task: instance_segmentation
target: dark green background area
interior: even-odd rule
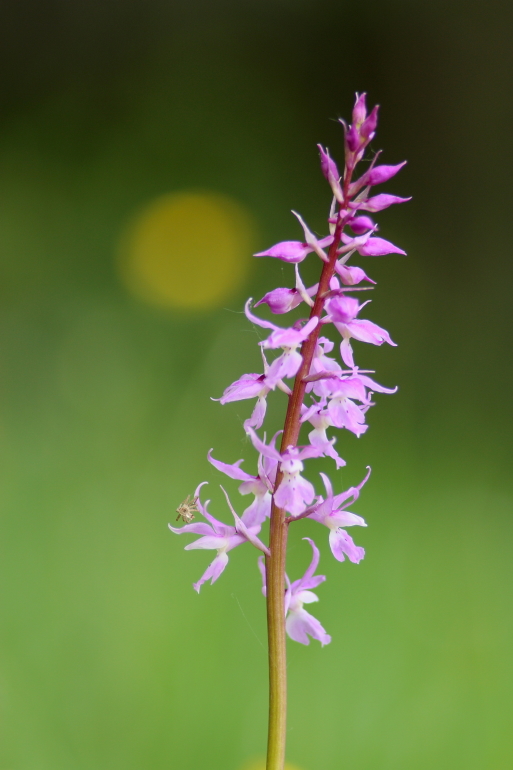
[[[175,507],[201,480],[209,479],[216,514],[229,521],[215,486],[221,479],[205,461],[209,447],[223,461],[254,460],[240,428],[252,404],[220,405],[209,400],[243,372],[259,370],[256,336],[240,312],[245,299],[293,281],[290,267],[256,259],[248,286],[216,312],[200,315],[159,312],[130,297],[115,275],[115,245],[131,213],[157,195],[183,189],[207,189],[230,195],[251,209],[260,229],[260,249],[299,234],[290,209],[299,210],[313,228],[322,233],[330,193],[318,167],[317,141],[342,160],[340,116],[349,117],[355,90],[382,104],[375,149],[384,148],[383,162],[409,164],[385,189],[414,201],[378,215],[382,233],[409,253],[360,262],[378,284],[368,316],[389,330],[399,348],[359,346],[358,364],[376,369],[378,382],[401,385],[396,396],[377,396],[367,436],[339,434],[338,447],[349,466],[333,476],[337,492],[360,479],[369,464],[374,474],[353,510],[367,519],[369,528],[352,533],[368,554],[359,566],[334,562],[325,531],[311,522],[293,525],[289,565],[292,580],[301,575],[311,555],[303,536],[314,536],[322,549],[321,572],[329,576],[314,611],[334,640],[327,648],[290,644],[290,760],[305,770],[506,770],[513,765],[510,718],[512,704],[511,333],[512,7],[495,2],[341,2],[298,0],[186,2],[71,0],[6,2],[0,8],[0,410],[1,499],[0,770],[237,770],[247,758],[265,753],[266,699],[265,610],[254,553],[247,547],[235,550],[221,579],[198,596],[191,589],[213,552],[183,553],[184,542],[167,532]],[[279,429],[284,401],[277,394],[270,411],[269,430]],[[313,481],[333,464],[314,460],[309,474]],[[312,257],[303,274],[313,283],[317,266]]]

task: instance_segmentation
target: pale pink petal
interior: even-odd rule
[[[257,435],[252,428],[248,428],[247,434],[250,436],[253,445],[258,452],[264,456],[276,461],[281,461],[281,457],[280,453],[276,450],[272,442],[268,445],[261,441]]]
[[[200,512],[207,520],[210,524],[215,534],[222,537],[227,537],[234,533],[234,528],[229,526],[218,520],[209,513],[207,509],[210,502],[209,499],[202,505],[199,495],[201,487],[208,482],[204,482],[199,485],[194,494],[194,496],[198,498],[197,502],[197,506]]]
[[[297,596],[298,600],[302,603],[314,603],[319,601],[319,600],[316,594],[309,590],[301,590]],[[317,576],[320,577],[325,577],[323,576]]]
[[[208,460],[213,466],[224,474],[233,479],[243,481],[251,481],[255,480],[255,476],[253,476],[240,469],[239,465],[243,462],[243,458],[232,464],[228,464],[215,460],[210,453],[214,450],[210,449],[207,455]]]
[[[252,494],[261,496],[264,495],[268,488],[263,478],[257,477],[251,477],[251,480],[245,481],[238,487],[240,494],[244,495],[248,494]]]
[[[318,576],[313,576],[307,580],[302,579],[301,581],[295,581],[296,584],[300,582],[301,584],[300,590],[297,596],[298,600],[301,600],[301,594],[303,593],[303,589],[309,589],[316,588],[322,583],[326,581],[326,576],[322,575],[316,575]]]
[[[270,388],[274,388],[279,381],[285,378],[291,378],[295,376],[301,365],[302,357],[300,353],[295,350],[289,349],[273,361],[269,368],[266,377],[266,383]]]
[[[284,459],[290,453],[295,459],[302,460],[319,457],[322,456],[322,452],[316,447],[312,446],[306,446],[299,448],[294,446],[294,453],[290,448],[282,455]]]
[[[202,522],[196,522],[189,524],[187,524],[181,527],[173,527],[172,525],[168,524],[169,529],[176,534],[195,534],[204,535],[208,536],[212,534],[212,529],[210,525],[206,523]]]
[[[367,403],[366,390],[364,384],[358,376],[354,377],[345,377],[330,380],[330,384],[332,388],[331,395],[337,397],[342,396],[358,400],[363,403]]]
[[[212,562],[198,582],[193,584],[193,588],[199,593],[201,585],[209,579],[211,579],[211,584],[213,584],[219,577],[224,570],[229,560],[228,556],[225,552],[221,552]]]
[[[357,525],[366,527],[367,525],[364,519],[357,515],[346,510],[342,510],[340,511],[334,511],[330,516],[330,521],[336,522],[338,526],[343,527],[349,526],[353,526]]]
[[[252,427],[258,429],[262,426],[265,417],[267,406],[267,402],[265,397],[259,397],[256,403],[250,418],[244,422],[245,431],[247,426]]]
[[[284,474],[284,477],[275,494],[275,501],[277,506],[284,509],[294,517],[304,511],[307,505],[313,501],[315,495],[315,491],[313,485],[298,474],[294,475]]]
[[[286,621],[286,631],[291,639],[305,645],[309,645],[309,636],[320,641],[322,646],[331,642],[331,638],[326,632],[319,621],[311,615],[305,610],[301,608],[295,611],[289,611]]]
[[[318,324],[319,320],[315,315],[303,327],[298,329],[294,328],[281,328],[275,327],[275,330],[263,344],[264,348],[294,348],[304,341]]]
[[[258,557],[258,568],[260,572],[262,579],[262,592],[265,597],[266,595],[266,578],[265,561],[265,557],[262,555]]]
[[[364,558],[365,550],[361,547],[356,546],[351,538],[346,531],[342,529],[330,530],[329,540],[330,546],[333,554],[338,561],[344,562],[346,554],[350,561],[357,564]]]
[[[226,544],[226,537],[223,535],[207,535],[185,546],[185,550],[207,549],[216,550],[223,548]],[[230,528],[235,532],[235,527]]]
[[[397,392],[398,388],[397,386],[393,388],[387,388],[377,383],[366,375],[358,374],[357,376],[360,381],[368,388],[374,392],[384,393],[388,394],[392,394]]]
[[[355,319],[346,325],[346,328],[350,333],[352,337],[360,341],[367,342],[376,345],[380,345],[384,342],[396,347],[396,343],[392,341],[388,332],[374,323],[368,320]]]
[[[328,440],[325,429],[315,429],[309,433],[308,437],[311,444],[321,450],[324,456],[328,456],[335,460],[337,469],[346,465],[346,463],[337,453],[333,446],[335,439]]]
[[[253,527],[258,525],[262,525],[265,520],[270,517],[272,500],[270,492],[266,492],[263,496],[256,496],[250,506],[243,511],[242,519],[247,527]]]
[[[303,577],[300,582],[301,586],[305,586],[308,581],[312,578],[316,570],[319,563],[320,557],[319,549],[317,547],[314,541],[310,537],[306,537],[302,540],[306,540],[310,545],[312,549],[312,559],[310,564],[305,572]]]
[[[249,373],[251,374],[244,374],[241,378],[230,385],[226,388],[221,398],[212,400],[219,400],[222,405],[238,400],[243,400],[256,397],[266,388],[265,375],[263,374]]]
[[[260,526],[249,529],[236,512],[233,507],[225,489],[221,485],[221,488],[225,496],[227,502],[235,521],[235,528],[238,534],[239,534],[257,548],[269,556],[270,552],[263,542],[257,537],[257,533],[260,529]]]
[[[340,428],[345,428],[359,436],[365,432],[368,426],[365,423],[365,415],[359,407],[350,399],[338,397],[331,400],[327,406],[328,413],[335,427]]]
[[[344,337],[341,343],[340,347],[340,351],[343,362],[350,368],[354,368],[354,363],[352,347],[350,341],[348,337]]]
[[[363,480],[355,487],[351,487],[346,491],[335,496],[333,502],[333,509],[337,509],[344,503],[351,498],[354,498],[348,504],[352,504],[359,496],[359,494],[362,488],[368,480],[370,476],[371,472],[371,468],[367,465],[367,473]]]

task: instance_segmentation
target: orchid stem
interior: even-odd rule
[[[269,718],[267,760],[267,770],[283,770],[285,757],[287,701],[286,650],[284,599],[285,583],[285,565],[288,528],[285,523],[285,511],[276,507],[273,512],[270,537],[271,557],[266,557],[267,611],[269,668]]]

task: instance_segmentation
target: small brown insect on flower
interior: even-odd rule
[[[181,518],[186,524],[190,524],[195,518],[194,513],[199,512],[197,507],[197,503],[198,497],[194,496],[191,500],[189,494],[183,503],[181,503],[176,510],[178,514],[176,521],[177,521]]]

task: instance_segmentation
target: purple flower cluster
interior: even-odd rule
[[[253,256],[275,258],[294,265],[295,288],[275,288],[253,306],[267,305],[272,313],[281,316],[304,304],[310,315],[285,328],[256,316],[251,309],[251,298],[244,306],[248,320],[270,333],[260,344],[264,372],[244,374],[227,388],[219,400],[223,404],[233,401],[255,399],[255,406],[243,426],[258,456],[255,476],[240,468],[242,460],[227,465],[208,454],[209,462],[222,473],[240,482],[239,493],[254,496],[239,518],[225,493],[235,523],[227,526],[210,515],[207,502],[197,504],[206,522],[190,523],[178,528],[169,526],[172,532],[197,534],[202,537],[186,546],[186,550],[201,548],[217,550],[216,557],[194,587],[197,592],[207,579],[214,583],[228,564],[228,551],[248,541],[269,557],[269,550],[258,537],[262,526],[271,513],[272,505],[285,512],[287,522],[307,517],[329,528],[329,548],[337,560],[358,563],[364,556],[364,549],[356,545],[345,529],[350,526],[367,526],[364,520],[346,508],[356,501],[370,471],[358,486],[334,495],[330,479],[321,472],[324,494],[317,494],[314,485],[302,475],[308,458],[332,457],[338,470],[346,464],[335,449],[336,438],[327,436],[331,428],[345,429],[359,436],[367,430],[366,417],[374,393],[392,393],[396,390],[380,385],[354,363],[353,341],[380,345],[395,345],[386,329],[358,316],[368,301],[360,304],[351,293],[373,288],[374,282],[361,267],[348,263],[352,256],[375,257],[404,251],[376,234],[378,227],[369,215],[410,199],[382,193],[371,196],[372,188],[392,178],[404,165],[376,165],[380,153],[376,153],[364,173],[354,181],[354,173],[377,129],[377,106],[367,115],[365,94],[357,95],[350,127],[341,121],[345,136],[345,165],[342,175],[327,150],[319,146],[322,172],[331,187],[333,199],[327,221],[328,235],[318,238],[294,211],[303,232],[303,240],[281,242]],[[310,636],[325,644],[331,640],[320,624],[302,606],[318,600],[313,591],[326,577],[315,574],[320,552],[309,538],[314,558],[302,578],[291,583],[286,576],[285,605],[287,634],[296,641],[308,645]],[[276,447],[279,432],[268,443],[256,433],[264,424],[268,394],[279,389],[291,400],[299,393],[298,426],[309,423],[308,444],[297,446],[297,441]],[[312,253],[321,260],[323,270],[319,284],[307,288],[300,277],[299,266]],[[331,356],[336,344],[323,334],[329,324],[338,332],[341,363]],[[264,556],[258,559],[265,590]],[[200,497],[201,483],[194,495]],[[266,357],[276,351],[271,361]]]

